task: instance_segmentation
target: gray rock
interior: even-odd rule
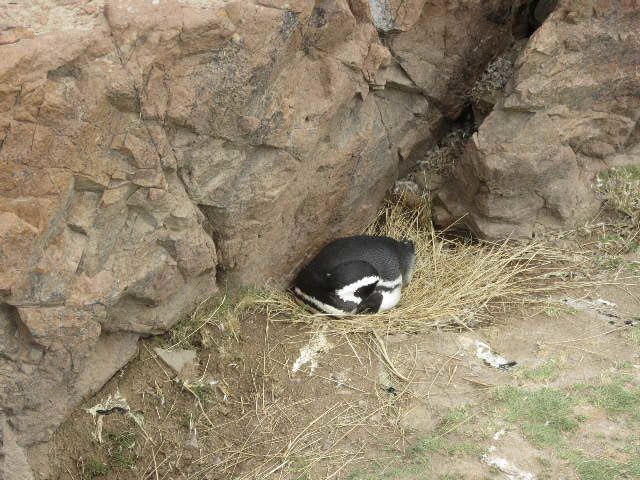
[[[184,369],[190,367],[195,362],[197,355],[195,350],[187,350],[181,349],[169,350],[157,347],[153,351],[178,375],[180,375]]]

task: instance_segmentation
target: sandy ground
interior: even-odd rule
[[[81,479],[105,478],[112,479],[479,479],[570,479],[593,480],[640,478],[640,287],[605,287],[571,293],[569,303],[558,298],[529,311],[510,310],[487,327],[463,332],[434,331],[416,335],[378,335],[384,349],[370,336],[327,336],[318,328],[268,322],[258,315],[247,317],[239,325],[209,324],[179,347],[197,349],[197,364],[179,378],[154,354],[154,347],[172,345],[170,335],[141,341],[139,357],[113,378],[100,392],[86,401],[56,433],[47,459],[43,454],[41,471],[50,471],[50,478]],[[131,412],[118,411],[102,417],[102,443],[96,437],[97,421],[86,410],[120,391]],[[489,365],[486,360],[497,364],[513,360],[517,365],[504,368]]]

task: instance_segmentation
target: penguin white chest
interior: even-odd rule
[[[401,298],[401,287],[397,285],[393,290],[389,291],[381,291],[383,299],[380,306],[378,311],[380,312],[384,311],[389,310],[394,307],[398,304]]]

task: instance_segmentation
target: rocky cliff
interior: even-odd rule
[[[452,121],[468,108],[470,92],[489,62],[518,39],[527,38],[556,2],[457,0],[256,0],[252,1],[152,0],[37,0],[26,5],[5,4],[0,34],[0,369],[3,385],[0,391],[5,435],[17,449],[43,442],[82,398],[96,390],[135,354],[138,336],[163,332],[197,302],[226,285],[285,283],[307,257],[328,239],[358,231],[369,222],[400,171],[410,168],[418,154],[433,146]],[[591,167],[628,159],[638,136],[639,8],[628,2],[565,2],[534,35],[517,62],[511,88],[478,130],[441,198],[452,216],[470,212],[467,223],[482,235],[531,234],[535,225],[559,226],[594,209],[589,186]]]
[[[508,236],[529,237],[550,230],[570,228],[595,216],[600,205],[593,194],[593,181],[597,172],[616,166],[640,163],[640,4],[636,1],[572,1],[562,3],[533,35],[514,64],[514,73],[505,90],[491,100],[496,105],[467,146],[465,153],[456,166],[453,181],[438,194],[454,219],[465,215],[464,221],[476,234],[493,239]]]

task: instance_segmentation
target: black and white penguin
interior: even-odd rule
[[[293,292],[307,304],[323,312],[334,315],[386,311],[397,305],[401,297],[401,289],[407,285],[411,279],[415,264],[415,247],[413,242],[408,240],[399,241],[389,237],[361,235],[337,239],[325,246],[310,263],[299,272],[293,284]]]

